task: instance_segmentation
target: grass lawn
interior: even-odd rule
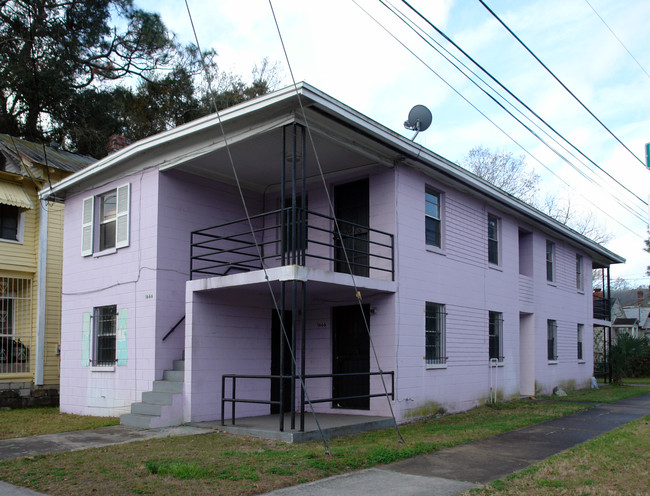
[[[73,415],[60,413],[58,407],[42,407],[38,408],[31,408],[8,410],[0,410],[0,440],[20,437],[24,437],[78,430],[83,430],[118,424],[120,419],[112,417],[100,417]]]
[[[502,480],[494,481],[484,488],[467,492],[473,496],[490,496],[509,495],[590,494],[643,495],[650,494],[650,416],[640,419],[559,454]]]
[[[567,396],[563,397],[553,396],[552,399],[559,401],[581,401],[590,402],[609,403],[646,393],[650,393],[650,386],[646,387],[642,386],[610,385],[600,385],[598,389],[586,389],[567,392]]]
[[[481,407],[462,413],[400,426],[406,444],[398,444],[395,431],[391,429],[330,440],[332,456],[326,456],[321,443],[284,444],[280,442],[238,437],[224,433],[160,439],[74,452],[37,456],[0,463],[0,480],[55,495],[117,495],[147,494],[158,495],[253,495],[283,487],[438,450],[583,410],[590,406],[583,404],[549,401],[537,402],[524,400],[500,404],[496,407]]]

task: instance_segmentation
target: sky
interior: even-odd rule
[[[411,108],[418,103],[427,106],[433,114],[432,126],[414,141],[457,163],[475,146],[522,155],[543,181],[541,195],[552,194],[570,204],[579,215],[590,215],[613,237],[604,246],[628,260],[626,264],[612,266],[612,278],[625,277],[633,287],[650,285],[650,277],[644,276],[650,255],[642,250],[647,235],[650,170],[645,167],[645,144],[650,142],[650,3],[646,0],[567,0],[483,0],[591,112],[633,153],[629,152],[557,82],[477,0],[410,0],[410,5],[460,47],[610,176],[603,173],[566,144],[572,156],[536,128],[535,133],[554,146],[555,152],[489,98],[378,0],[187,0],[202,49],[215,48],[221,70],[249,77],[253,67],[266,57],[278,67],[282,80],[279,88],[302,80],[410,139],[415,134],[402,126]],[[182,0],[134,0],[139,8],[158,13],[183,44],[195,41],[186,7]],[[383,0],[415,21],[430,44],[436,46],[431,38],[471,66],[469,62],[401,0]],[[287,52],[285,58],[273,11]]]

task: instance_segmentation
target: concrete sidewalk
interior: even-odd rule
[[[451,448],[370,469],[274,491],[265,496],[337,496],[343,494],[351,496],[395,496],[449,496],[462,493],[470,489],[504,477],[634,420],[650,414],[650,393],[610,404],[600,404],[589,410]]]
[[[589,410],[452,448],[394,463],[266,493],[270,496],[328,496],[332,495],[413,496],[449,496],[462,493],[472,488],[503,477],[634,420],[650,414],[650,393],[610,404],[600,404]],[[0,460],[41,454],[90,448],[163,437],[209,433],[213,430],[186,426],[151,430],[115,426],[98,429],[0,441]],[[33,496],[39,493],[0,482],[0,496]]]

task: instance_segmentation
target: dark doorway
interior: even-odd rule
[[[272,310],[272,348],[271,375],[280,375],[281,365],[280,355],[281,345],[284,345],[284,371],[283,375],[288,376],[283,380],[284,385],[283,408],[284,412],[290,412],[292,408],[291,405],[291,379],[290,381],[292,358],[289,344],[283,334],[279,316],[276,310]],[[271,401],[280,401],[280,379],[271,380]],[[292,334],[292,313],[289,311],[284,311],[284,327],[290,341]],[[271,407],[271,414],[275,414],[280,412],[280,406],[273,404]]]
[[[333,308],[332,328],[333,332],[333,374],[348,373],[369,372],[370,358],[370,342],[369,335],[364,322],[364,317],[369,326],[369,305],[363,305],[363,315],[358,305],[338,307]],[[370,382],[368,375],[333,377],[333,398],[368,395],[370,390]],[[334,400],[333,408],[360,409],[369,410],[369,398],[353,398],[342,400]]]
[[[368,230],[369,222],[369,182],[367,178],[359,181],[336,186],[334,190],[335,206],[335,214],[339,222],[341,236],[335,235],[335,272],[350,273],[343,248],[347,251],[347,258],[350,262],[351,270],[354,275],[369,276],[369,234]]]

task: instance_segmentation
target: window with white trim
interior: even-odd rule
[[[550,361],[556,361],[558,357],[557,354],[557,321],[548,319],[547,322],[547,359]]]
[[[554,267],[555,247],[554,243],[550,242],[551,241],[546,241],[546,277],[547,281],[552,282],[554,281]]]
[[[577,359],[579,360],[583,360],[583,333],[584,325],[582,324],[577,324]]]
[[[584,290],[583,269],[583,256],[576,254],[576,289],[580,291]]]
[[[82,244],[81,251],[83,256],[91,255],[96,252],[101,252],[107,250],[123,248],[129,245],[130,186],[128,183],[99,195],[88,197],[83,200],[82,213]]]
[[[445,333],[446,323],[446,319],[445,306],[441,304],[426,302],[425,313],[425,355],[426,365],[438,365],[446,363],[445,349],[446,331]]]
[[[496,359],[501,363],[503,360],[502,346],[503,326],[503,313],[490,311],[489,314],[489,359]]]
[[[116,361],[117,316],[117,309],[115,305],[109,306],[95,307],[93,317],[94,321],[93,330],[93,365],[101,366],[114,365]]]
[[[440,248],[441,247],[442,233],[441,197],[441,194],[427,187],[425,191],[425,234],[426,244]]]
[[[488,213],[488,260],[490,264],[499,265],[499,219],[494,215]]]

